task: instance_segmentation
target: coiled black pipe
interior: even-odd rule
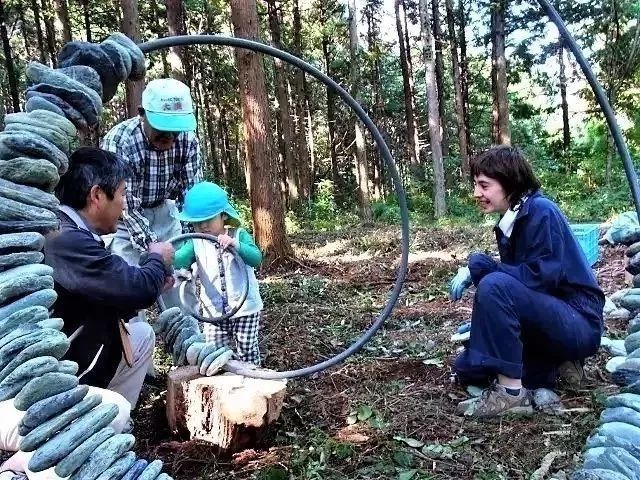
[[[271,46],[253,40],[215,35],[186,35],[169,37],[150,41],[139,45],[142,51],[146,53],[168,47],[208,44],[246,49],[273,56],[299,68],[316,78],[333,90],[351,107],[370,132],[392,176],[401,214],[402,238],[401,244],[402,250],[398,274],[394,287],[384,308],[366,332],[354,343],[338,355],[312,366],[296,370],[277,372],[271,372],[256,370],[235,370],[236,373],[256,378],[273,379],[292,378],[309,375],[334,366],[361,349],[383,324],[390,314],[399,296],[408,269],[409,233],[409,220],[405,194],[399,174],[388,147],[377,128],[360,105],[337,83],[315,67],[292,55]],[[606,119],[610,131],[622,160],[637,214],[640,220],[640,190],[630,154],[619,127],[613,111],[604,91],[579,47],[561,17],[548,0],[537,0],[550,19],[556,26],[574,55],[590,85]]]
[[[402,232],[401,246],[402,250],[397,277],[389,298],[381,312],[364,334],[345,350],[337,355],[315,365],[295,370],[277,372],[273,371],[227,368],[235,373],[253,378],[272,379],[294,378],[314,374],[336,365],[361,349],[371,338],[389,317],[401,291],[408,267],[409,239],[409,218],[405,193],[397,167],[381,134],[364,110],[341,86],[321,71],[293,55],[257,41],[216,35],[187,35],[162,38],[138,45],[144,53],[148,53],[159,49],[171,47],[204,44],[226,46],[246,49],[273,56],[299,68],[316,78],[333,90],[352,108],[371,134],[391,174],[400,209]]]
[[[615,115],[604,91],[584,55],[556,9],[551,4],[548,0],[537,0],[549,18],[556,26],[581,68],[606,119],[611,134],[619,154],[622,159],[625,172],[630,188],[636,212],[640,221],[640,188],[638,184],[638,180],[629,151],[618,124]]]
[[[243,286],[240,297],[233,308],[229,311],[218,317],[212,318],[205,317],[196,311],[188,311],[187,313],[201,322],[213,324],[217,324],[230,318],[238,312],[244,303],[247,297],[249,288],[249,279],[245,264],[235,248],[230,246],[228,249],[233,255],[235,259],[239,264],[243,273]],[[182,234],[174,237],[168,240],[168,243],[178,244],[184,240],[193,239],[200,239],[211,242],[218,246],[217,236],[198,232]],[[161,296],[157,300],[158,305],[163,311],[167,308]],[[184,298],[181,294],[180,299],[184,305]]]

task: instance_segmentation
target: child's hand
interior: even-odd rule
[[[238,247],[239,249],[239,244],[238,240],[226,234],[222,234],[217,237],[219,245],[224,249],[226,249],[230,246],[232,246],[237,249]]]

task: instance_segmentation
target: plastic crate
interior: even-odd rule
[[[570,226],[580,245],[585,254],[588,261],[591,266],[597,262],[599,258],[598,238],[599,236],[599,224],[574,224]]]

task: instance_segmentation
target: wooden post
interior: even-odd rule
[[[228,372],[210,377],[199,376],[197,367],[179,367],[169,373],[167,393],[167,417],[171,431],[184,438],[203,441],[219,447],[221,450],[234,452],[248,447],[258,442],[271,424],[277,420],[280,414],[286,390],[286,380],[264,380],[245,377]]]

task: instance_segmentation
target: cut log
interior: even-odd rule
[[[252,446],[260,440],[280,415],[286,391],[287,380],[266,380],[250,378],[227,372],[223,374],[210,377],[200,375],[196,366],[178,367],[169,373],[167,393],[167,417],[171,431],[182,438],[203,441],[228,452],[235,452]]]
[[[168,372],[167,379],[166,411],[169,429],[174,434],[184,438],[189,438],[189,433],[186,427],[186,411],[187,403],[185,400],[185,394],[188,390],[189,382],[201,377],[198,366],[186,366],[177,368]]]

